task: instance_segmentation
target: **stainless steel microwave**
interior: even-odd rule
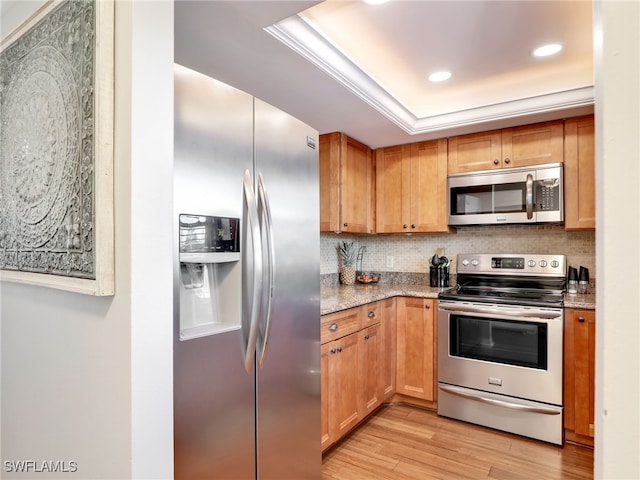
[[[558,223],[564,221],[563,191],[563,165],[559,163],[551,164],[448,175],[448,211],[449,225],[455,226],[468,225],[499,224]]]

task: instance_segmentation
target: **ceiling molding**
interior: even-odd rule
[[[342,51],[325,37],[308,21],[301,15],[297,15],[265,28],[267,32],[318,67],[410,135],[414,135],[451,129],[476,124],[586,107],[594,105],[594,87],[590,86],[531,97],[426,117],[418,117],[363,70]]]

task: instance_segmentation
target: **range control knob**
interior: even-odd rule
[[[475,267],[479,265],[479,261],[477,259],[473,259],[471,262],[472,266],[474,266]]]
[[[557,268],[559,265],[559,261],[555,260],[552,260],[550,264],[552,268]]]
[[[545,268],[547,265],[547,261],[543,260],[542,259],[539,263],[539,266],[543,268]]]
[[[462,260],[462,264],[465,266],[468,266],[470,262],[469,261],[469,260],[465,258],[465,259]]]
[[[536,266],[536,262],[533,260],[529,260],[527,263],[528,266],[532,268]]]

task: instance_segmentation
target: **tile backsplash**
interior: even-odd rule
[[[566,232],[561,225],[528,226],[491,226],[459,228],[448,234],[379,235],[321,234],[320,239],[321,274],[336,274],[339,268],[337,246],[341,240],[353,241],[356,248],[363,246],[367,248],[363,257],[363,270],[389,272],[428,273],[430,259],[438,248],[444,249],[444,255],[452,259],[459,253],[518,253],[541,254],[563,254],[567,256],[568,265],[576,267],[583,266],[589,268],[592,284],[595,279],[595,231]],[[387,257],[393,257],[393,267],[387,267]],[[455,263],[452,267],[452,273],[456,272]]]

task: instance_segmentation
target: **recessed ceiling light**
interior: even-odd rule
[[[558,44],[548,44],[535,49],[532,53],[533,56],[540,57],[548,56],[553,55],[557,53],[562,49],[562,45]]]
[[[430,81],[437,82],[445,81],[451,77],[451,73],[447,71],[440,71],[430,74],[429,77],[428,77]]]
[[[370,5],[377,5],[385,3],[390,0],[363,0],[364,2]]]

